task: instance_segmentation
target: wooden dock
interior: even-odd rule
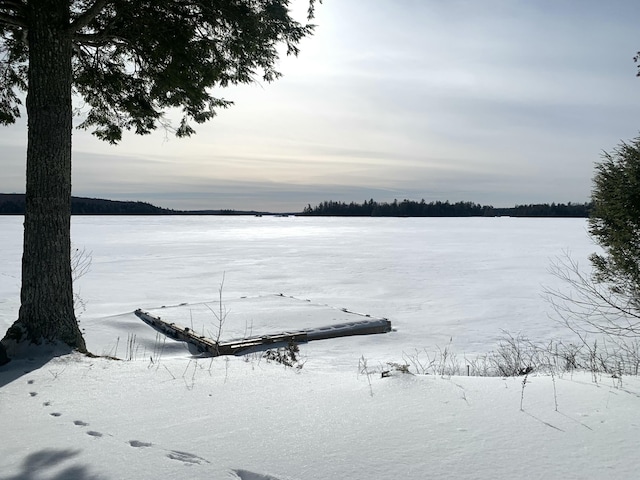
[[[391,322],[387,319],[370,319],[336,324],[318,328],[313,328],[267,335],[256,336],[226,341],[219,343],[205,336],[195,333],[192,329],[167,322],[138,308],[134,313],[144,322],[159,332],[174,340],[187,343],[190,352],[195,355],[217,356],[224,355],[241,355],[252,351],[285,346],[292,342],[299,344],[311,341],[358,335],[365,335],[387,333],[391,331]]]

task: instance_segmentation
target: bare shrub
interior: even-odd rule
[[[550,304],[563,324],[573,332],[580,335],[596,334],[619,338],[640,338],[640,317],[637,312],[636,302],[622,291],[617,290],[606,283],[598,282],[593,278],[593,274],[583,271],[578,262],[571,258],[569,253],[565,252],[563,256],[558,258],[550,267],[550,273],[562,281],[567,290],[546,288],[543,295]]]
[[[370,395],[372,397],[374,396],[371,379],[371,375],[376,372],[369,368],[367,359],[362,355],[359,360],[358,369],[359,375],[366,375],[368,383]]]
[[[84,248],[80,249],[81,248],[72,247],[71,256],[72,281],[74,285],[74,291],[73,295],[74,309],[77,320],[86,310],[86,303],[82,298],[76,289],[75,286],[77,280],[85,275],[90,269],[92,261],[92,254]]]
[[[214,340],[217,346],[220,342],[221,337],[224,325],[226,321],[229,311],[223,301],[223,293],[225,278],[225,273],[224,273],[218,289],[218,308],[216,309],[205,303],[205,307],[213,314],[215,321],[214,329],[216,329],[215,333],[209,332],[209,334]]]
[[[457,354],[453,351],[452,344],[452,338],[444,348],[437,346],[434,352],[430,352],[425,348],[421,350],[416,349],[413,353],[409,353],[403,352],[403,361],[407,366],[408,372],[423,375],[428,375],[430,374],[444,376],[451,376],[460,375],[464,369],[463,365],[458,361]]]
[[[403,352],[401,365],[390,361],[388,365],[400,365],[409,373],[420,375],[433,375],[448,376],[463,375],[493,377],[512,377],[529,375],[533,373],[559,375],[577,370],[591,372],[593,381],[597,383],[602,375],[616,376],[629,375],[637,375],[640,370],[640,342],[626,342],[622,344],[610,342],[598,342],[578,344],[552,341],[546,343],[534,342],[519,333],[515,335],[505,331],[499,339],[496,349],[485,354],[469,357],[465,355],[461,362],[451,348],[451,341],[446,348],[437,348],[433,354],[426,349],[416,350],[412,353]]]
[[[583,271],[580,265],[566,251],[563,256],[557,259],[550,268],[551,273],[566,285],[566,290],[545,288],[544,297],[552,307],[559,322],[575,335],[579,347],[565,348],[563,352],[566,361],[576,368],[586,369],[594,374],[622,372],[628,375],[637,375],[640,369],[640,320],[637,303],[626,291],[614,288],[606,282],[597,281],[593,274]]]
[[[265,358],[267,362],[274,362],[298,370],[303,369],[304,363],[299,356],[299,345],[292,340],[286,346],[268,350],[263,354],[263,358]]]

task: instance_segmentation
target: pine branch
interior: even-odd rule
[[[109,2],[109,0],[95,0],[92,6],[83,13],[76,18],[70,25],[70,32],[78,32],[89,24],[102,10]]]
[[[25,21],[23,17],[15,15],[4,13],[0,13],[0,25],[3,25],[13,27],[26,28],[27,26]]]
[[[88,46],[97,47],[111,42],[116,43],[128,44],[129,42],[124,38],[120,36],[102,31],[103,32],[91,33],[76,33],[73,37],[74,41],[79,44]]]
[[[0,9],[7,9],[22,12],[26,6],[25,2],[21,0],[0,0]]]

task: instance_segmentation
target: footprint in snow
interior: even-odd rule
[[[172,450],[167,455],[168,458],[180,461],[188,465],[211,463],[207,460],[192,453]],[[152,447],[153,443],[136,440],[127,441],[131,447],[138,448]],[[260,476],[256,477],[239,477],[243,480],[279,480],[274,477],[264,476]],[[90,430],[86,432],[86,434],[95,438],[100,438],[104,436],[101,432]],[[85,427],[90,424],[81,420],[80,420],[73,421],[73,425]],[[58,412],[52,412],[49,416],[58,417],[62,416],[62,413]],[[51,406],[51,401],[43,402],[43,406]],[[38,392],[30,392],[30,396],[36,396]]]
[[[27,384],[32,384],[35,382],[33,381],[35,380],[31,379],[27,381]]]
[[[257,473],[242,469],[231,470],[240,480],[279,480],[278,478],[270,475]]]
[[[131,445],[129,446],[136,448],[151,447],[154,445],[153,444],[148,442],[144,442],[136,440],[130,440],[128,443]]]
[[[167,455],[168,458],[175,460],[177,460],[189,465],[195,464],[199,464],[210,463],[209,461],[203,458],[193,454],[186,452],[171,450]]]
[[[29,395],[32,397],[34,397],[38,395],[38,393],[36,392],[29,392]]]

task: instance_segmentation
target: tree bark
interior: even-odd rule
[[[74,313],[72,275],[70,257],[72,104],[71,99],[72,71],[72,40],[69,28],[70,14],[68,0],[30,0],[27,7],[29,55],[28,91],[26,105],[28,120],[28,132],[25,211],[22,268],[21,304],[18,320],[9,330],[5,339],[35,343],[60,341],[70,347],[85,351],[86,347]]]

